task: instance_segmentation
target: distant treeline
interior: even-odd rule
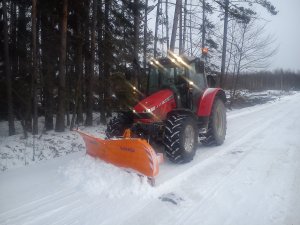
[[[272,72],[268,71],[252,72],[251,74],[250,72],[241,74],[237,79],[235,76],[228,74],[226,80],[225,89],[233,89],[234,80],[238,79],[237,82],[237,89],[246,89],[254,91],[271,90],[300,90],[300,71],[295,72],[288,70],[276,70]]]

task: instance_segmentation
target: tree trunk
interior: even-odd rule
[[[134,0],[134,6],[133,10],[134,20],[134,37],[133,48],[134,56],[133,63],[135,82],[136,87],[140,90],[141,88],[140,83],[141,85],[140,78],[139,57],[138,55],[139,51],[139,47],[140,41],[139,37],[140,31],[139,27],[140,23],[140,17],[139,8],[140,0]]]
[[[184,12],[183,21],[183,30],[182,45],[182,53],[186,52],[185,51],[186,45],[187,27],[187,0],[185,0],[184,3],[184,10],[183,14]]]
[[[182,2],[180,6],[179,21],[179,55],[183,54],[183,22],[182,24],[183,20],[182,13],[183,15],[182,6]]]
[[[173,53],[174,52],[176,39],[176,36],[178,24],[178,19],[179,19],[182,6],[182,0],[176,0],[175,13],[174,11],[173,25],[170,44],[170,49]]]
[[[38,132],[38,112],[37,93],[37,36],[37,24],[36,20],[37,20],[36,4],[36,0],[32,0],[32,15],[31,13],[32,19],[32,83],[33,111],[33,128],[32,132],[33,134],[37,134]]]
[[[21,90],[17,90],[24,98],[24,102],[23,100],[21,106],[18,110],[21,112],[18,114],[24,114],[23,119],[24,117],[24,126],[26,129],[26,131],[32,131],[32,98],[31,81],[31,77],[28,72],[28,68],[31,62],[27,55],[27,38],[24,34],[28,31],[26,31],[26,7],[24,6],[24,2],[20,3],[18,9],[18,16],[17,41],[18,45],[17,48],[18,52],[17,55],[17,59],[18,65],[17,63],[18,72],[17,76],[21,78],[26,82],[26,86]]]
[[[202,0],[202,11],[203,9],[202,14],[202,51],[205,47],[205,42],[206,28],[205,30],[206,26],[206,20],[205,15],[206,17],[205,12],[206,12],[205,9],[206,5],[205,4],[205,0]]]
[[[224,13],[224,21],[223,38],[222,55],[221,67],[220,82],[220,87],[223,87],[225,70],[226,56],[227,39],[228,23],[229,5],[229,0],[225,0]]]
[[[111,5],[111,0],[105,0],[104,19],[104,57],[105,55],[104,64],[104,74],[105,78],[104,87],[104,102],[105,112],[109,115],[111,114],[110,107],[107,101],[109,97],[110,93],[110,83],[109,83],[111,67],[112,60],[112,54],[111,50],[112,44],[112,39],[110,29],[110,24],[109,17]]]
[[[75,122],[78,122],[78,118],[81,118],[78,114],[79,110],[79,106],[81,102],[81,86],[83,74],[83,38],[81,32],[82,31],[81,18],[77,18],[75,32],[76,39],[75,66],[75,77],[76,81],[75,90],[75,100],[74,109],[71,121],[70,130],[74,129]]]
[[[6,80],[7,92],[8,112],[8,121],[9,131],[9,135],[14,135],[15,133],[14,119],[13,108],[13,100],[12,91],[11,74],[11,70],[9,54],[8,32],[7,9],[6,2],[7,1],[3,0],[3,17],[4,27],[3,31],[4,35],[4,54],[5,66]]]
[[[11,71],[13,75],[17,76],[18,72],[18,67],[17,44],[17,11],[16,2],[12,1],[11,4],[11,17],[10,28],[11,32],[10,37],[11,41],[10,52],[11,52],[10,57],[11,61],[9,62],[13,65],[15,66],[11,67]]]
[[[54,39],[49,37],[51,33],[54,26],[53,20],[53,16],[49,13],[43,10],[42,9],[41,18],[41,36],[42,46],[41,44],[42,50],[42,73],[44,78],[43,87],[44,96],[43,97],[43,103],[45,111],[45,130],[53,130],[54,126],[53,125],[54,103],[54,95],[53,91],[54,87],[55,65],[55,61],[56,55],[54,54],[55,50],[51,47],[54,43]]]
[[[65,102],[66,104],[65,97],[66,75],[66,52],[67,28],[68,6],[68,0],[63,0],[63,11],[61,21],[61,29],[60,27],[61,33],[60,41],[61,47],[60,51],[59,68],[59,77],[58,98],[58,107],[56,119],[56,125],[55,130],[59,132],[63,132],[65,128]]]
[[[245,24],[243,31],[243,33],[241,39],[241,46],[238,48],[237,48],[239,56],[238,60],[237,69],[236,78],[234,82],[234,86],[233,90],[232,99],[230,103],[230,108],[231,108],[234,101],[236,92],[239,79],[241,68],[241,63],[243,55],[244,50],[244,46],[245,36],[247,25]]]
[[[166,0],[165,4],[165,8],[166,24],[166,31],[167,47],[167,52],[168,52],[170,47],[169,38],[169,18],[168,14],[169,0]]]
[[[90,113],[88,111],[88,107],[90,103],[90,99],[91,91],[89,87],[90,83],[91,69],[92,71],[91,64],[91,56],[90,37],[90,33],[91,29],[89,17],[88,17],[86,21],[85,20],[86,25],[83,32],[84,34],[84,56],[83,54],[84,60],[84,80],[83,93],[85,93],[83,107],[84,105],[84,111],[86,115],[85,122],[83,123],[87,126],[88,126],[88,122],[92,121],[92,117]],[[85,11],[86,15],[90,14],[89,2],[86,2],[86,5],[84,6],[86,10]]]
[[[227,83],[228,78],[228,74],[229,68],[231,61],[232,56],[233,40],[232,41],[230,44],[229,57],[229,59],[228,60],[226,69],[223,82],[223,87],[226,87],[228,82]]]
[[[103,4],[103,0],[100,0],[99,3],[99,12],[98,29],[99,27],[98,34],[98,48],[99,68],[99,97],[100,117],[100,123],[104,125],[106,124],[105,108],[104,99],[105,78],[104,73],[104,53],[103,34],[103,29],[104,21],[102,8]]]
[[[189,35],[190,41],[189,39],[190,47],[190,56],[193,56],[193,44],[192,29],[192,13],[190,13],[189,21],[189,33],[190,37]],[[192,11],[192,0],[190,0],[190,12]]]
[[[65,108],[66,122],[66,126],[70,126],[70,103],[71,95],[72,83],[71,78],[73,74],[72,73],[72,66],[68,65],[70,66],[66,66],[66,90],[65,95],[66,103]]]
[[[158,0],[157,5],[157,10],[156,14],[155,27],[154,42],[154,58],[158,57],[157,56],[157,49],[158,33],[159,20],[160,10],[161,0]]]
[[[146,69],[147,65],[147,45],[148,43],[147,38],[148,20],[147,22],[148,18],[148,0],[145,0],[145,10],[144,14],[145,12],[144,21],[144,34],[143,41],[144,39],[143,52],[143,66],[144,70]]]
[[[96,36],[97,16],[97,0],[93,0],[92,7],[93,11],[91,32],[91,39],[90,58],[90,65],[89,74],[87,74],[88,81],[87,82],[87,110],[86,125],[88,126],[92,126],[93,120],[93,80],[94,76],[95,58]]]

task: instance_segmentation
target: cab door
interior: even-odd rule
[[[198,59],[191,62],[188,75],[190,82],[189,82],[190,102],[190,107],[192,111],[197,111],[199,101],[202,95],[207,88],[207,82],[205,78],[204,69],[204,62]]]

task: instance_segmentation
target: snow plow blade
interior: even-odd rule
[[[157,154],[149,144],[145,140],[137,138],[131,138],[109,139],[105,140],[85,133],[79,130],[76,130],[82,137],[86,145],[87,154],[101,159],[116,166],[129,169],[132,169],[140,174],[144,175],[150,178],[154,178],[159,172],[159,165],[163,160],[162,154]]]

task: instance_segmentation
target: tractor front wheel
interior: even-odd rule
[[[206,133],[201,135],[202,138],[201,143],[206,146],[217,145],[222,145],[225,139],[227,125],[226,118],[226,109],[223,101],[219,98],[217,98],[214,103],[212,109],[208,124],[208,128]]]
[[[129,128],[131,126],[132,122],[130,118],[124,114],[120,114],[116,117],[113,117],[109,122],[107,126],[107,128],[105,132],[108,139],[109,138],[119,137],[123,136],[125,129]]]
[[[170,161],[177,163],[185,163],[190,162],[193,158],[195,154],[198,141],[198,130],[196,120],[191,116],[187,115],[175,114],[170,115],[166,122],[164,140],[165,149],[166,155]]]

